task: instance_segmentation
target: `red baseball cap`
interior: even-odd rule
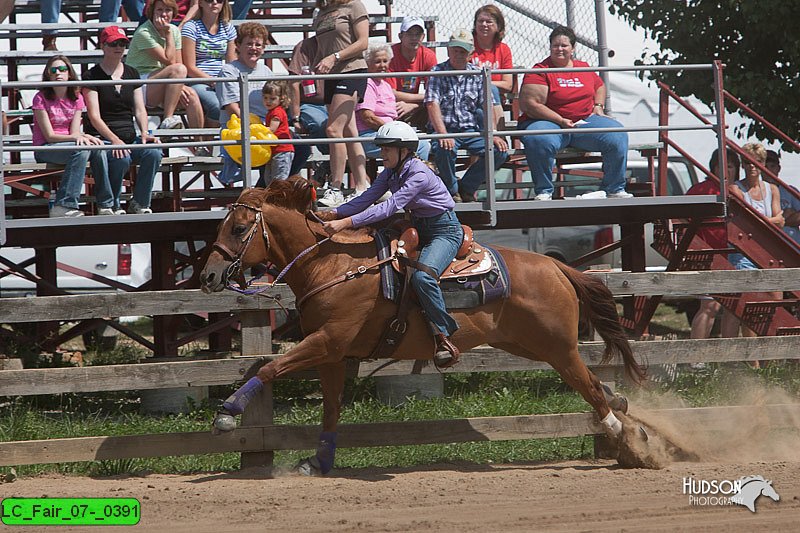
[[[118,26],[108,26],[102,30],[99,40],[101,45],[111,42],[115,42],[119,40],[124,40],[127,42],[131,41],[126,35],[123,29]]]

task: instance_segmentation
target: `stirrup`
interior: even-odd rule
[[[434,365],[439,369],[446,369],[451,367],[458,363],[460,358],[460,352],[456,346],[452,344],[449,338],[442,334],[437,334],[435,338],[436,346],[436,351],[433,358]]]

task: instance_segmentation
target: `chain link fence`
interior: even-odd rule
[[[437,40],[445,41],[456,28],[472,29],[475,11],[485,4],[495,4],[503,13],[506,23],[506,32],[504,41],[511,49],[515,66],[529,68],[549,55],[548,37],[554,25],[568,25],[575,31],[580,42],[576,49],[576,58],[587,62],[591,65],[599,65],[597,47],[597,32],[594,0],[538,0],[534,2],[527,0],[500,0],[493,2],[482,0],[437,1],[425,0],[393,0],[393,15],[437,16],[436,29]]]

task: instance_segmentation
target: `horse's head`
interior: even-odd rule
[[[298,176],[281,181],[275,181],[266,189],[245,189],[235,203],[230,206],[228,214],[219,225],[218,234],[200,277],[201,288],[206,293],[221,291],[231,279],[245,288],[244,272],[251,267],[267,260],[270,252],[270,231],[267,216],[273,206],[285,210],[295,210],[303,214],[311,208],[315,194],[313,186],[306,180]]]

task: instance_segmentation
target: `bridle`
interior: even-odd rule
[[[265,222],[261,209],[244,203],[234,203],[229,206],[229,212],[222,224],[226,221],[228,216],[238,207],[242,207],[255,213],[255,219],[250,228],[242,237],[238,252],[234,252],[218,241],[213,242],[212,249],[217,251],[227,260],[232,263],[225,270],[223,282],[227,288],[246,294],[260,293],[273,287],[281,280],[295,263],[314,249],[331,239],[327,237],[319,241],[300,252],[275,278],[271,283],[262,288],[254,290],[247,289],[259,276],[252,279],[248,282],[244,280],[244,274],[242,270],[242,260],[260,224],[267,252],[270,247],[270,241]],[[240,284],[243,288],[237,288],[228,282],[233,278],[241,280]],[[309,215],[319,223],[324,223],[313,211],[308,211]]]
[[[256,289],[247,289],[257,278],[254,278],[248,282],[244,281],[244,274],[242,270],[242,260],[260,225],[265,243],[267,252],[269,251],[270,241],[263,215],[261,209],[244,203],[234,203],[229,206],[229,213],[222,222],[223,225],[235,208],[241,207],[256,213],[256,217],[250,228],[242,237],[238,252],[234,252],[216,240],[211,249],[218,251],[226,260],[231,261],[225,272],[223,282],[228,289],[247,295],[261,294],[275,286],[300,259],[327,241],[331,240],[330,236],[316,242],[302,251],[290,262],[282,270],[271,283]],[[303,303],[316,294],[333,286],[362,276],[367,272],[377,268],[397,258],[397,254],[393,254],[370,265],[362,265],[353,271],[348,271],[341,275],[312,289],[296,302],[295,306],[299,310]],[[312,211],[308,211],[306,215],[321,224],[325,223]],[[238,288],[229,283],[230,278],[239,278],[242,288]],[[317,235],[309,228],[312,234]]]
[[[228,213],[222,222],[223,226],[235,209],[241,207],[254,212],[255,214],[255,220],[251,226],[240,239],[240,245],[238,251],[234,252],[222,243],[216,240],[212,246],[212,250],[216,250],[227,260],[232,263],[225,270],[223,282],[228,286],[230,278],[244,279],[244,274],[242,270],[242,259],[251,244],[259,226],[261,227],[263,238],[268,251],[270,247],[270,241],[263,215],[261,209],[244,203],[236,203],[230,204]]]

